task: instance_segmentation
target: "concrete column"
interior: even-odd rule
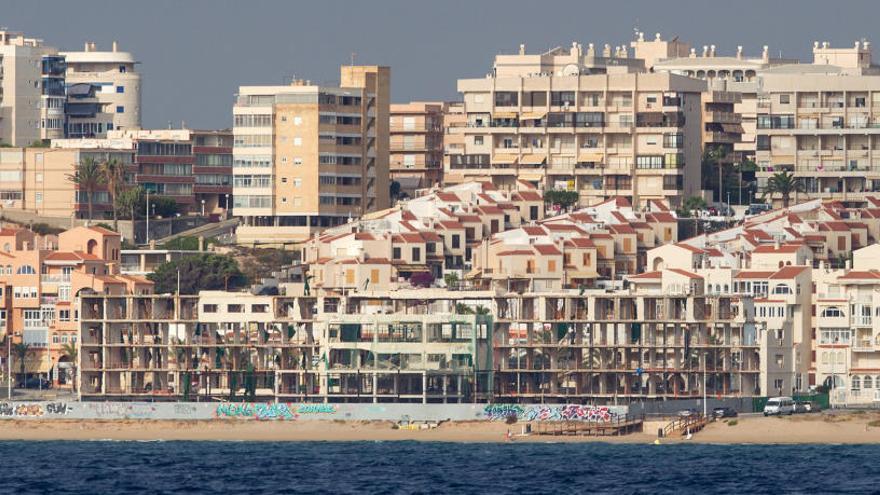
[[[428,402],[427,401],[427,372],[423,371],[422,377],[423,399],[423,404]]]

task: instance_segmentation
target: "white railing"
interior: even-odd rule
[[[71,279],[70,274],[53,275],[45,274],[41,274],[41,283],[69,283]]]

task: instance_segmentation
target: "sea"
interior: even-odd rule
[[[879,493],[880,481],[876,468],[880,447],[863,445],[710,445],[697,444],[649,445],[590,443],[495,443],[349,442],[215,442],[31,441],[27,442],[0,442],[0,493],[31,494],[225,493],[246,494],[289,493],[320,493],[324,494],[493,493],[686,494],[693,493],[780,494]]]

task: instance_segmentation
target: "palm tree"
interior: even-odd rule
[[[63,345],[61,350],[63,356],[67,358],[72,365],[73,377],[73,392],[76,393],[77,389],[78,350],[77,346],[75,342],[70,342]]]
[[[95,190],[104,183],[105,178],[100,165],[91,157],[84,157],[80,163],[76,165],[75,170],[73,174],[67,174],[67,179],[75,185],[80,190],[85,191],[88,208],[88,218],[90,221],[93,217],[93,198]]]
[[[775,174],[769,178],[762,194],[762,198],[775,194],[779,194],[782,200],[782,204],[784,208],[789,206],[790,198],[792,193],[804,191],[804,186],[800,178],[795,177],[791,172],[784,171]]]
[[[27,357],[30,352],[30,345],[26,343],[17,343],[12,345],[13,352],[17,357],[19,361],[20,373],[23,379],[25,378],[26,370],[26,365]]]
[[[109,194],[111,201],[113,220],[113,226],[114,230],[118,231],[118,224],[117,201],[118,196],[124,184],[124,166],[118,159],[112,158],[102,162],[100,166],[104,181],[107,185]]]

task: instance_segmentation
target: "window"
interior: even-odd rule
[[[774,389],[779,391],[781,392],[783,388],[784,384],[784,380],[782,379],[774,379]]]
[[[301,146],[302,144],[302,138],[300,137],[295,137],[293,140],[293,145],[296,146]]]
[[[548,272],[555,272],[556,270],[556,260],[548,260],[548,262],[547,266]]]
[[[413,247],[411,251],[412,257],[413,262],[417,262],[421,261],[421,249],[418,247]]]
[[[371,269],[370,276],[370,282],[371,284],[375,284],[379,283],[380,273],[379,269]]]
[[[451,241],[452,247],[453,249],[457,249],[460,248],[460,235],[456,234],[453,234],[452,237]]]
[[[477,145],[483,145],[484,143],[484,139],[482,135],[477,135],[479,136],[474,136],[474,144]]]
[[[254,313],[267,313],[268,311],[268,305],[266,304],[252,304],[251,307],[251,312]]]
[[[227,312],[230,313],[243,313],[244,311],[244,306],[240,304],[231,304],[227,305]]]
[[[34,268],[30,265],[21,265],[16,271],[16,273],[20,275],[24,274],[25,275],[29,275],[36,274],[36,272]]]
[[[777,367],[783,367],[784,365],[784,355],[782,354],[775,354],[775,360]]]
[[[861,388],[861,381],[860,377],[858,375],[854,376],[853,375],[851,382],[851,386],[852,390],[860,390]]]
[[[214,304],[204,304],[203,307],[203,312],[206,313],[217,313],[218,311],[218,305]]]
[[[779,97],[779,103],[782,104],[789,104],[790,102],[790,95],[788,94],[780,94]]]
[[[837,318],[845,316],[840,308],[835,306],[831,306],[824,309],[821,314],[822,317],[833,318]]]
[[[120,93],[121,94],[125,92],[125,90],[124,86],[117,86],[116,89],[116,93]]]
[[[397,260],[401,259],[401,248],[399,247],[393,247],[392,252],[392,259]]]
[[[123,106],[119,105],[121,106],[116,106],[116,113],[124,113],[124,106]]]
[[[784,284],[780,284],[776,286],[775,285],[773,292],[773,294],[791,294],[793,293],[791,289],[788,285]]]
[[[302,118],[298,116],[296,117],[294,117],[293,121],[294,125],[298,126],[302,124]]]
[[[847,328],[831,328],[827,329],[820,329],[819,342],[821,344],[849,344],[851,337],[851,330]]]
[[[70,321],[70,310],[66,309],[61,309],[63,310],[59,310],[59,314],[58,319],[62,322],[66,322]]]
[[[43,201],[43,193],[41,192],[35,192],[35,203],[42,203]]]

